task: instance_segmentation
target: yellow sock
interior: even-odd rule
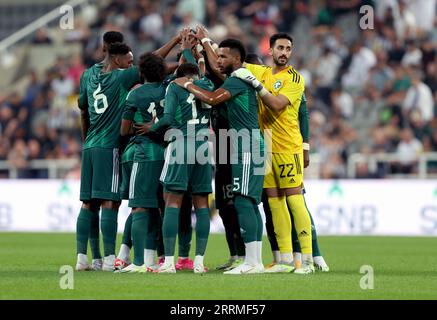
[[[288,210],[286,199],[285,197],[269,197],[268,200],[270,208],[272,214],[272,218],[273,222],[275,235],[277,240],[280,253],[292,253],[291,228],[292,230],[291,219]]]
[[[302,194],[298,194],[296,195],[291,195],[287,197],[287,202],[292,212],[296,230],[301,247],[302,254],[312,254],[312,244],[311,221],[309,213],[305,205],[304,198]]]

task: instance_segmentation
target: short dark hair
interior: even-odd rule
[[[199,71],[198,66],[192,63],[182,63],[178,68],[176,72],[176,77],[182,77],[190,75],[198,75],[199,73]]]
[[[286,39],[290,41],[293,46],[293,40],[291,36],[286,33],[276,33],[270,37],[270,48],[274,48],[273,47],[275,43],[278,39]]]
[[[262,61],[260,57],[257,54],[253,53],[248,53],[246,56],[245,61],[246,63],[255,64],[259,64],[261,62],[262,64]]]
[[[108,53],[111,55],[124,55],[132,51],[130,47],[127,44],[119,42],[114,42],[116,43],[109,44],[108,49]]]
[[[166,65],[164,60],[162,57],[152,53],[146,53],[139,57],[139,66],[140,72],[142,76],[146,81],[151,82],[160,82],[164,80],[166,73]]]
[[[109,44],[115,43],[118,42],[122,43],[124,41],[124,37],[123,34],[117,31],[109,31],[105,33],[104,32],[103,39],[104,43]]]
[[[234,39],[225,39],[219,44],[219,48],[229,48],[232,50],[234,50],[239,51],[241,62],[244,62],[246,58],[246,51],[244,46],[240,40]]]

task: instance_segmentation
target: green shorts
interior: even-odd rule
[[[172,158],[172,144],[177,142],[172,142],[166,149],[164,165],[160,179],[164,186],[164,192],[177,193],[182,193],[187,191],[193,194],[212,193],[212,166],[210,162],[204,163],[198,163],[197,159],[193,159],[193,161],[179,161],[182,163],[179,163]],[[200,142],[199,146],[203,144]]]
[[[253,161],[252,154],[249,152],[245,152],[238,155],[238,164],[232,164],[232,174],[233,192],[235,195],[238,194],[252,198],[256,201],[257,205],[261,202],[261,198],[263,189],[264,175],[264,163],[258,164]]]
[[[130,179],[133,163],[133,161],[128,161],[121,164],[121,182],[119,190],[120,192],[120,198],[124,200],[130,199],[129,198],[129,187]]]
[[[93,148],[83,149],[82,158],[81,178],[80,191],[80,201],[88,201],[92,199],[100,199],[105,200],[120,201],[119,188],[119,171],[120,167],[119,160],[119,152],[117,147],[113,149],[95,147]]]
[[[159,185],[160,187],[159,179],[164,162],[160,160],[158,161],[134,162],[132,168],[129,186],[129,207],[136,208],[159,208]]]

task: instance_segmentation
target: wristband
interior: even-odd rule
[[[309,151],[310,149],[310,144],[305,142],[303,144],[303,150]]]
[[[199,65],[201,62],[205,63],[205,61],[204,57],[200,57],[202,58],[199,58],[197,62],[198,62]]]
[[[258,90],[258,94],[262,97],[268,94],[269,92],[268,90],[263,87],[262,88],[259,92]]]
[[[203,44],[208,41],[210,41],[212,40],[206,37],[202,39],[201,40],[202,45]]]
[[[184,84],[184,88],[187,89],[188,85],[193,83],[191,82],[187,82]]]

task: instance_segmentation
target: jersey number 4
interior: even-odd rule
[[[97,89],[93,92],[94,103],[94,107],[95,111],[97,114],[101,114],[105,112],[108,107],[108,103],[107,98],[105,94],[101,93],[101,85],[99,84]],[[99,100],[101,100],[103,105],[104,106],[99,108]]]

